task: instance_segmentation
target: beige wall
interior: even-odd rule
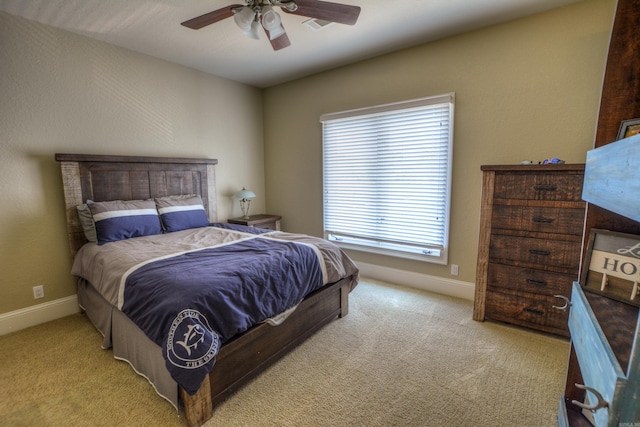
[[[218,217],[222,220],[240,214],[239,206],[227,196],[245,186],[254,190],[258,196],[253,205],[258,212],[265,207],[261,90],[182,67],[66,32],[0,13],[0,198],[2,202],[0,215],[0,314],[75,294],[74,282],[69,273],[71,264],[65,233],[64,209],[60,170],[53,154],[57,152],[102,154],[217,158]],[[33,300],[32,286],[44,284],[46,299]]]
[[[456,93],[451,227],[449,262],[460,266],[459,280],[473,283],[475,278],[482,164],[515,164],[523,160],[537,161],[556,156],[570,163],[582,163],[593,142],[602,79],[615,4],[614,0],[587,0],[565,8],[416,47],[267,89],[264,96],[265,162],[268,211],[283,215],[283,229],[322,236],[322,197],[321,126],[318,120],[321,114],[452,92]],[[449,267],[355,252],[349,252],[355,260],[430,275],[450,278]]]

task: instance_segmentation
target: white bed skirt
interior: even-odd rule
[[[114,358],[127,362],[133,367],[134,371],[148,380],[158,394],[172,404],[179,412],[178,397],[178,386],[171,376],[166,368],[161,348],[147,337],[126,315],[108,303],[86,280],[80,279],[78,283],[78,304],[103,337],[102,349],[113,348]]]

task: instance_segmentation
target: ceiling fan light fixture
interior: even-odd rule
[[[245,6],[234,11],[234,20],[237,26],[245,32],[251,31],[252,23],[255,19],[255,13],[249,6]]]
[[[285,32],[285,30],[283,26],[282,25],[278,25],[278,26],[270,30],[269,31],[269,38],[270,40],[274,40],[286,33]]]
[[[270,32],[275,30],[279,27],[281,27],[281,18],[279,14],[273,10],[272,6],[266,6],[262,8],[262,23],[265,28]]]
[[[257,40],[259,40],[259,34],[260,24],[258,21],[254,20],[251,24],[249,30],[247,30],[243,31],[244,35],[250,38]]]
[[[269,40],[274,40],[286,33],[281,23],[281,18],[279,14],[273,10],[273,8],[269,5],[267,5],[262,8],[261,14],[262,16],[262,24],[267,31],[269,36]]]

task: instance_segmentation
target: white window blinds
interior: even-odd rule
[[[324,237],[343,246],[442,263],[447,262],[454,93],[446,95],[362,109],[324,115],[320,118],[323,125]]]

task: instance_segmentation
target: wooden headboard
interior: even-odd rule
[[[72,257],[86,241],[80,222],[76,207],[88,200],[98,201],[121,200],[140,200],[171,195],[196,194],[201,197],[209,218],[212,222],[217,220],[216,191],[214,166],[218,163],[217,159],[203,159],[181,158],[114,156],[71,154],[55,154],[55,159],[61,163],[69,244]]]

